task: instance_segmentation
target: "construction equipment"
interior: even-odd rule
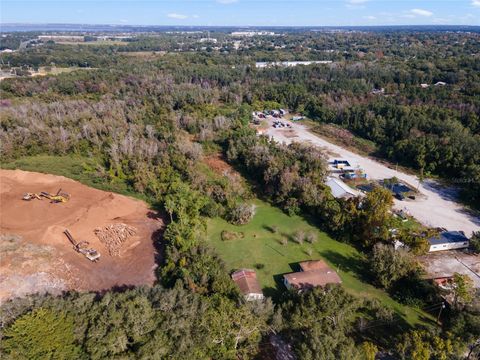
[[[44,197],[48,199],[53,203],[65,203],[70,200],[70,196],[68,193],[62,192],[62,189],[59,189],[55,195],[51,194],[47,192],[41,192],[40,194],[34,193],[25,193],[22,199],[28,201],[35,199],[42,200],[43,196]]]
[[[42,198],[39,194],[35,193],[25,193],[22,199],[28,201],[35,199],[42,200]]]
[[[64,233],[72,244],[75,251],[76,251],[82,254],[88,259],[93,262],[97,262],[98,261],[100,257],[100,253],[94,249],[90,249],[86,247],[90,244],[86,241],[82,241],[78,243],[75,240],[68,230],[66,229]]]
[[[61,202],[63,203],[67,202],[70,198],[70,195],[67,193],[62,192],[62,189],[59,189],[55,195],[53,195],[47,192],[41,192],[40,195],[47,198],[48,199],[53,203],[57,203]]]

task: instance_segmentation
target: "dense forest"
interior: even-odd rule
[[[374,359],[378,350],[401,359],[460,359],[480,335],[480,312],[467,285],[457,289],[457,302],[443,312],[442,325],[412,328],[393,310],[377,302],[352,295],[341,284],[302,293],[288,292],[273,301],[245,303],[219,256],[208,246],[205,231],[206,218],[220,217],[233,224],[247,223],[254,214],[249,201],[258,196],[290,214],[316,219],[314,224],[336,239],[353,245],[369,257],[367,280],[396,299],[426,309],[442,300],[438,291],[422,279],[422,273],[412,253],[425,251],[425,235],[406,231],[398,234],[413,252],[391,251],[392,195],[380,187],[362,199],[336,200],[324,183],[327,172],[326,156],[318,149],[302,144],[282,145],[256,134],[249,125],[252,112],[274,104],[299,112],[320,123],[334,123],[378,144],[379,156],[412,168],[427,176],[439,176],[462,187],[465,201],[474,206],[480,204],[480,67],[478,34],[454,33],[303,33],[250,39],[250,46],[233,51],[224,33],[218,49],[192,49],[196,37],[164,34],[127,40],[125,45],[61,45],[49,43],[0,56],[7,66],[75,66],[88,68],[53,76],[12,78],[1,81],[0,147],[3,166],[29,156],[44,155],[89,159],[80,170],[101,187],[140,196],[165,214],[169,222],[160,245],[165,254],[158,269],[156,286],[149,288],[113,289],[103,294],[70,292],[62,296],[38,295],[5,303],[2,307],[2,354],[8,359],[83,358],[87,359],[126,358],[157,359],[258,359],[268,356],[271,336],[279,336],[290,345],[299,359]],[[289,68],[254,69],[254,61],[329,59],[331,64]],[[232,180],[211,171],[203,160],[211,154],[219,154],[243,176]],[[384,95],[372,94],[373,88],[385,88]],[[163,51],[149,56],[137,52]],[[179,37],[185,45],[178,49]],[[441,80],[445,86],[432,85]]]

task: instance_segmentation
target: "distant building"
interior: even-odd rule
[[[435,83],[434,86],[444,86],[447,84],[444,82],[438,81],[440,82]]]
[[[359,194],[358,192],[350,187],[342,181],[338,179],[334,178],[328,178],[326,182],[326,185],[330,187],[332,194],[335,198],[350,198],[358,196]]]
[[[287,289],[296,289],[301,291],[304,290],[319,286],[324,286],[331,283],[335,283],[338,284],[342,282],[337,273],[332,269],[322,260],[314,260],[312,261],[307,261],[299,263],[301,270],[300,272],[291,273],[283,275],[285,285]]]
[[[433,252],[437,251],[457,249],[468,248],[469,244],[469,240],[462,231],[445,231],[435,237],[428,239],[430,245],[429,252]]]
[[[39,35],[38,38],[39,40],[46,41],[67,42],[84,42],[85,38],[84,36],[74,35]]]
[[[375,88],[372,90],[372,94],[378,95],[383,94],[385,93],[385,89],[384,88],[380,88],[380,89]]]
[[[199,41],[202,43],[206,43],[210,42],[211,43],[215,43],[215,44],[217,43],[217,39],[215,38],[201,38]]]
[[[244,37],[263,36],[272,36],[276,34],[274,32],[264,31],[235,31],[237,32],[233,32],[230,34],[234,37]]]
[[[420,87],[424,89],[429,87],[429,84],[423,83],[419,85],[421,86]]]
[[[264,68],[277,66],[284,67],[294,67],[299,65],[308,66],[306,65],[317,64],[329,64],[333,62],[329,60],[325,60],[323,61],[294,61],[272,62],[256,62],[255,67],[258,68]]]
[[[233,280],[238,286],[247,301],[262,300],[264,297],[263,293],[257,279],[256,272],[250,269],[240,269],[236,271],[231,275]]]

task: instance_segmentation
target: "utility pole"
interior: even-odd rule
[[[442,305],[439,311],[439,313],[437,319],[437,323],[440,324],[440,319],[442,311],[445,307],[444,301],[443,303],[442,301]]]

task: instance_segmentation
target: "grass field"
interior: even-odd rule
[[[229,270],[237,269],[242,267],[255,269],[265,294],[274,297],[278,296],[280,291],[284,289],[281,283],[281,275],[288,272],[297,271],[297,263],[304,260],[315,259],[323,259],[338,272],[346,289],[354,294],[368,298],[376,298],[383,304],[393,309],[411,325],[427,322],[431,319],[427,314],[410,307],[402,305],[394,300],[385,292],[367,283],[364,277],[367,272],[363,255],[351,246],[334,240],[298,216],[291,217],[285,214],[280,210],[262,201],[256,201],[256,214],[254,218],[249,224],[241,226],[232,225],[221,219],[213,219],[208,222],[208,239],[212,246],[216,248]],[[293,241],[293,236],[297,230],[316,233],[317,241],[313,244],[307,243],[299,244]],[[223,241],[220,236],[223,230],[234,232],[243,232],[244,237],[239,239]],[[288,238],[287,245],[282,244],[282,238]],[[277,232],[272,231],[271,226],[279,227]]]

